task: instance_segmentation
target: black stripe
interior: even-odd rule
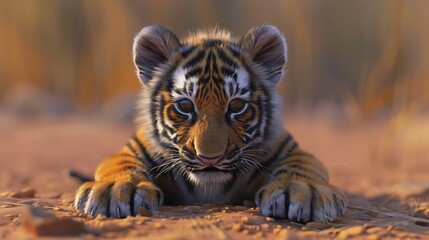
[[[236,68],[238,64],[232,59],[226,55],[226,53],[221,49],[216,49],[217,51],[217,53],[219,57],[223,62],[231,67]]]
[[[173,89],[174,93],[179,94],[177,95],[182,95],[183,92],[184,94],[184,89],[174,89],[174,91]]]
[[[185,78],[188,80],[190,78],[198,75],[201,74],[202,70],[202,68],[200,67],[196,67],[192,69],[185,74]]]
[[[263,121],[263,117],[264,109],[261,97],[258,97],[256,104],[257,104],[259,110],[258,121],[256,124],[248,129],[248,132],[253,132],[254,129],[258,129],[254,137],[255,138],[259,137],[261,134],[261,132],[260,127]]]
[[[275,212],[276,207],[277,209],[277,201],[271,201],[269,212],[268,216],[271,217],[276,217]]]
[[[189,68],[195,65],[199,62],[202,61],[205,56],[206,52],[204,50],[200,50],[195,56],[186,62],[183,66],[184,69]]]
[[[227,47],[230,52],[231,52],[234,57],[238,57],[240,56],[240,52],[239,51],[235,45],[228,45]]]
[[[183,58],[187,58],[196,48],[195,46],[186,46],[182,48],[180,52],[180,54]]]
[[[238,150],[240,149],[240,148],[236,146],[236,147],[233,148],[227,156],[227,159],[231,159],[236,156],[236,155],[240,153]]]
[[[163,96],[162,95],[159,104],[159,110],[160,122],[164,129],[165,130],[160,133],[165,137],[168,138],[170,137],[164,132],[167,131],[171,134],[169,135],[173,135],[175,131],[174,129],[167,125],[164,116],[163,111],[166,104],[166,102]]]
[[[134,199],[136,191],[136,190],[135,186],[132,186],[132,188],[129,201],[130,211],[131,215],[134,216],[138,214],[134,211]]]
[[[263,108],[265,112],[266,121],[264,131],[264,139],[268,138],[269,130],[269,129],[271,126],[272,111],[270,98],[267,94],[267,98],[266,101],[262,102],[264,103],[264,108]]]
[[[261,207],[262,199],[263,201],[263,196],[265,192],[265,190],[260,190],[262,191],[259,191],[256,198],[255,199],[257,202],[256,203],[258,207]]]
[[[337,210],[337,214],[342,214],[342,212],[343,214],[342,209],[340,205],[344,205],[340,203],[340,201],[336,195],[334,191],[332,194],[332,196],[334,201],[335,207]]]
[[[320,196],[313,185],[311,183],[307,183],[310,189],[311,196],[310,215],[310,221],[314,220],[315,216],[314,210],[318,207],[316,206],[315,206],[317,202],[323,202]]]
[[[193,83],[190,83],[189,88],[190,95],[192,95],[193,91],[194,93],[195,83],[191,82]]]
[[[145,176],[144,177],[147,179],[145,180],[151,180],[152,178],[148,172],[144,169],[140,169],[140,171],[137,171],[141,174]]]
[[[234,79],[236,80],[237,78],[236,70],[229,67],[223,66],[221,68],[221,72],[226,76],[230,76]]]
[[[297,142],[294,142],[292,146],[288,149],[288,153],[290,153],[294,151],[298,146]]]
[[[110,199],[111,194],[111,190],[113,186],[113,184],[110,184],[110,185],[106,187],[105,191],[108,192],[107,202],[106,217],[110,217],[111,213],[110,215],[110,211],[111,197]]]
[[[313,174],[320,178],[320,179],[324,179],[319,173],[315,172],[303,167],[302,164],[300,164],[294,163],[290,164],[286,162],[284,166],[287,166],[287,168],[292,170],[295,169],[299,171],[304,173]]]
[[[74,170],[70,170],[69,172],[69,176],[78,180],[82,183],[92,181],[93,181],[95,180],[91,177],[86,176],[83,174],[79,172]]]
[[[145,159],[149,164],[148,168],[149,166],[151,169],[154,165],[155,166],[159,165],[155,163],[148,153],[146,149],[143,145],[138,138],[136,134],[135,134],[132,139],[137,143],[144,157],[144,161]]]
[[[247,87],[243,88],[240,90],[240,94],[243,95],[250,91],[250,89],[247,85]]]
[[[290,191],[289,187],[287,187],[284,192],[285,198],[285,217],[288,218],[288,214],[290,202],[290,194],[289,190]]]
[[[208,39],[204,40],[203,46],[207,48],[216,47],[217,47],[223,44],[224,42],[222,40],[214,39]]]
[[[87,190],[86,188],[82,194],[81,194],[76,207],[81,210],[84,210],[85,208],[86,203],[88,199],[90,193],[92,189],[93,188],[87,188]]]
[[[167,92],[172,92],[173,84],[173,78],[171,77],[174,71],[176,70],[177,66],[180,62],[181,61],[175,61],[169,69],[163,74],[159,77],[159,81],[157,81],[155,87],[153,87],[153,91],[151,92],[151,96],[152,102],[150,108],[151,123],[154,135],[155,140],[162,145],[166,145],[165,144],[161,142],[160,135],[160,133],[157,127],[158,121],[159,121],[158,114],[157,114],[159,110],[159,94],[162,89],[166,89]]]
[[[266,161],[262,163],[263,165],[267,167],[271,165],[274,161],[276,161],[283,150],[288,143],[292,140],[292,137],[289,133],[288,136],[283,141],[278,148],[272,157]]]
[[[185,146],[183,146],[182,151],[184,155],[190,159],[193,159],[195,156],[196,155],[192,153],[190,149],[189,149]]]
[[[162,192],[160,190],[156,189],[156,193],[159,205],[161,205],[161,204],[162,200],[161,202],[162,198]]]
[[[277,171],[273,176],[273,178],[275,178],[281,174],[287,173],[288,174],[300,177],[300,178],[311,179],[313,179],[308,176],[303,174],[302,174],[298,172],[286,169],[284,169]]]
[[[128,147],[129,150],[132,151],[136,158],[138,158],[138,153],[132,146],[130,142],[127,142],[126,147]]]

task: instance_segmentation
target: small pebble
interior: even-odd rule
[[[239,205],[235,206],[231,209],[233,210],[238,211],[243,211],[248,209],[248,207],[242,206],[237,206]]]
[[[356,226],[352,227],[345,229],[339,232],[338,239],[350,239],[348,238],[356,236],[364,232],[364,230],[363,226]]]
[[[270,217],[266,217],[266,221],[269,222],[274,222],[275,220],[275,219]]]
[[[140,225],[142,225],[146,223],[146,220],[144,219],[140,219],[136,221],[135,220],[135,224]]]
[[[155,229],[160,229],[164,228],[164,225],[161,223],[155,223],[154,226]]]
[[[268,230],[269,228],[269,224],[265,224],[267,223],[263,224],[262,223],[261,228],[263,230]]]
[[[95,220],[101,221],[107,219],[107,217],[106,216],[102,214],[98,214],[95,218]]]
[[[12,192],[1,192],[0,195],[0,197],[7,197],[11,195],[12,194],[14,193]]]
[[[323,230],[326,229],[331,228],[331,225],[327,224],[328,223],[316,222],[310,222],[306,224],[305,227],[309,229],[319,230]]]
[[[22,218],[21,223],[25,231],[29,233],[33,234],[37,236],[48,236],[71,235],[77,235],[81,234],[85,232],[85,225],[81,222],[74,221],[73,219],[67,218],[58,218],[52,214],[43,210],[43,209],[28,206],[24,210],[22,214]]]
[[[240,222],[245,224],[250,222],[249,221],[248,217],[242,217],[240,221],[242,221]]]
[[[36,192],[36,190],[31,188],[26,188],[28,189],[24,189],[18,192],[14,193],[11,194],[10,197],[17,198],[33,198],[35,196]]]
[[[237,224],[232,224],[231,230],[235,231],[239,231],[243,230],[243,225],[241,224],[235,223]]]
[[[197,212],[201,210],[201,207],[197,206],[196,206],[190,205],[192,206],[187,206],[183,208],[184,210],[190,213]]]
[[[252,208],[256,206],[254,202],[249,200],[244,200],[243,202],[243,206],[248,208]]]

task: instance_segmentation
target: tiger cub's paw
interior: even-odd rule
[[[259,190],[256,196],[256,203],[263,215],[278,218],[287,218],[294,221],[305,223],[311,221],[325,222],[333,220],[344,214],[346,207],[345,197],[338,189],[328,184],[300,179],[293,179],[286,183],[278,181],[274,181]]]
[[[123,218],[129,216],[136,216],[139,212],[140,208],[145,208],[150,211],[156,211],[162,203],[163,199],[162,192],[155,186],[151,182],[143,181],[137,184],[129,182],[86,182],[79,188],[76,194],[74,203],[74,207],[94,216],[102,214],[108,217]]]

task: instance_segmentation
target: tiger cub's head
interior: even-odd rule
[[[230,180],[235,172],[259,167],[263,157],[281,132],[280,102],[274,90],[283,75],[287,52],[286,42],[279,30],[273,26],[263,25],[252,29],[240,38],[234,38],[226,31],[217,29],[210,31],[197,33],[181,41],[172,31],[162,26],[154,25],[142,29],[135,39],[134,46],[134,60],[143,89],[141,94],[139,120],[141,128],[146,129],[146,138],[151,139],[151,147],[164,156],[164,161],[171,163],[171,168],[177,168],[197,184],[214,184]]]

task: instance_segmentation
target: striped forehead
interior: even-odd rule
[[[251,96],[250,81],[248,72],[244,68],[240,67],[231,75],[223,76],[219,79],[222,81],[217,84],[213,84],[223,89],[227,97],[230,98],[241,97],[239,98],[249,99]],[[173,89],[172,94],[174,99],[189,98],[194,98],[199,90],[203,90],[204,88],[209,86],[209,84],[203,82],[196,76],[189,76],[189,69],[179,68],[173,73]]]
[[[172,90],[173,97],[178,99],[185,98],[194,98],[199,90],[204,91],[206,87],[212,89],[206,92],[209,94],[213,88],[219,89],[229,98],[237,97],[250,98],[250,80],[248,72],[245,69],[237,60],[225,53],[226,49],[212,47],[212,48],[195,50],[194,53],[182,62],[173,73],[172,77],[173,83],[173,92]]]

